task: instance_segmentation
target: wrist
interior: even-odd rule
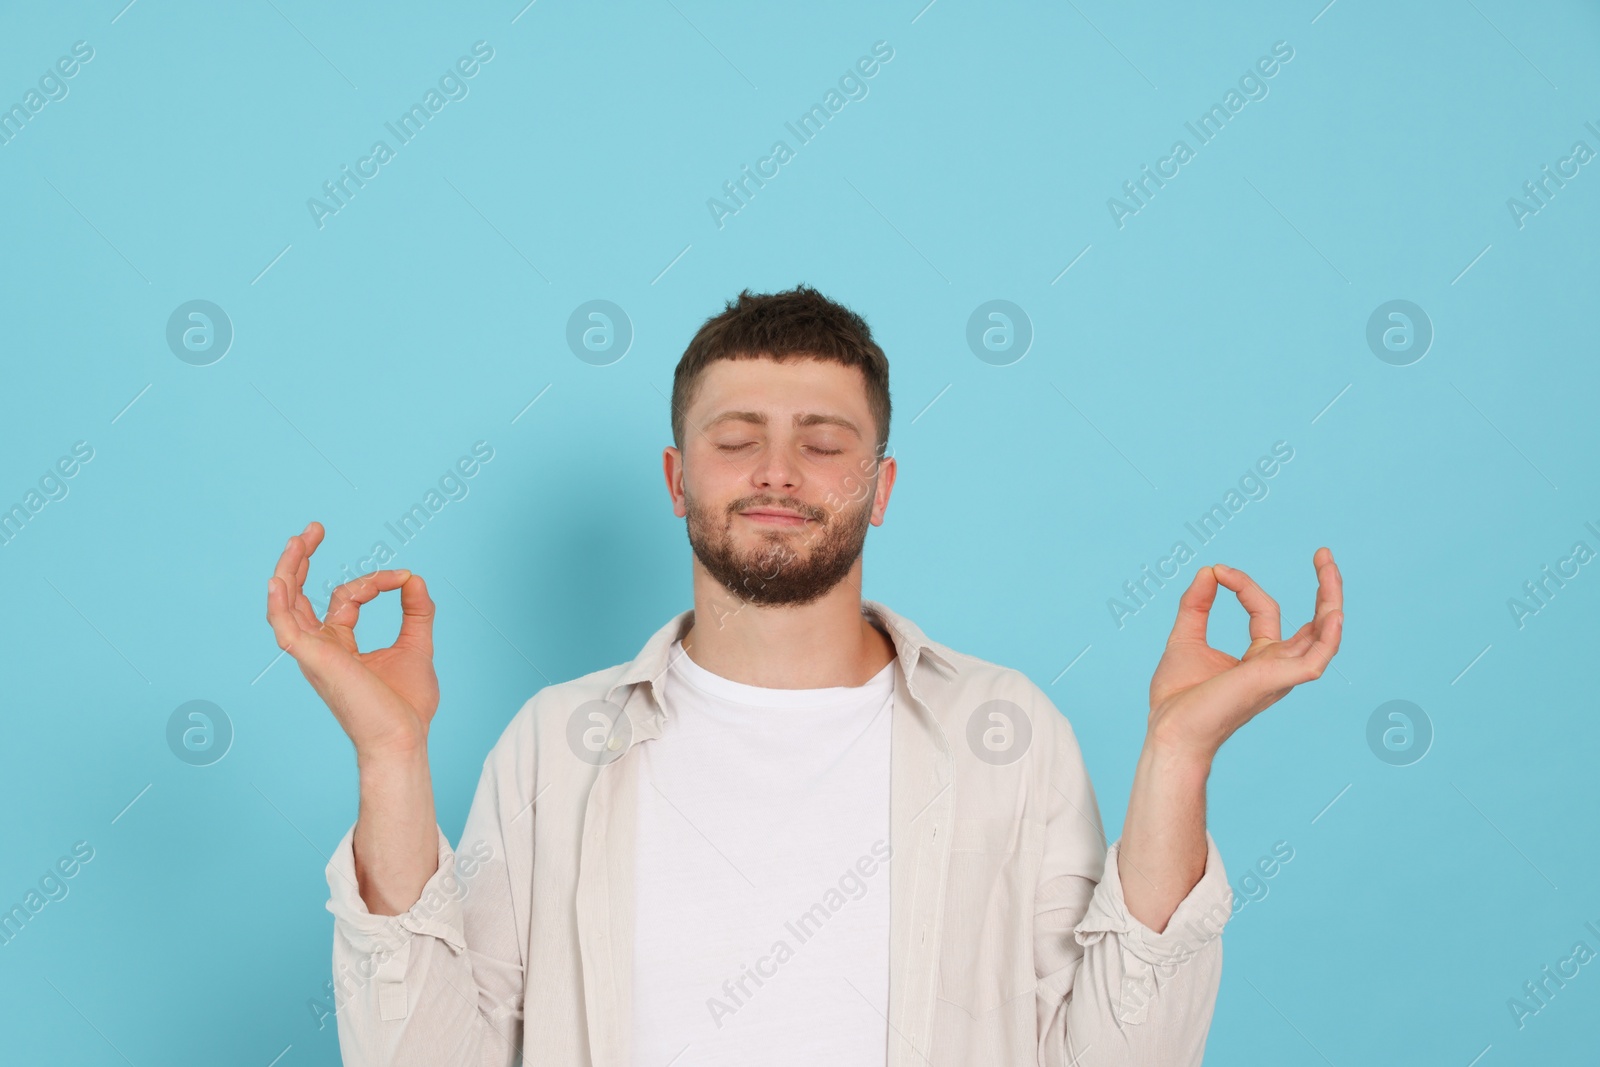
[[[359,773],[364,777],[410,776],[419,772],[426,773],[428,769],[428,758],[426,736],[411,739],[356,747],[356,757]]]
[[[1155,772],[1164,780],[1203,785],[1209,775],[1216,750],[1210,746],[1164,736],[1152,731],[1146,738],[1138,762]]]

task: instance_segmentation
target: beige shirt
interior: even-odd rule
[[[1232,911],[1232,895],[1216,845],[1208,833],[1206,870],[1159,935],[1131,917],[1123,900],[1114,844],[1107,848],[1093,791],[1071,725],[1027,675],[952,650],[927,638],[913,623],[866,599],[862,612],[893,640],[897,664],[891,730],[891,925],[887,1067],[1194,1065],[1201,1062],[1220,978],[1222,928]],[[371,916],[358,894],[349,832],[326,868],[335,923],[333,962],[339,1038],[346,1065],[526,1064],[531,1067],[636,1067],[630,1046],[634,896],[634,879],[635,747],[659,736],[666,712],[657,696],[670,647],[693,623],[692,608],[661,626],[632,661],[540,690],[520,708],[487,758],[457,851],[439,832],[439,868],[409,912],[394,917]],[[690,1047],[670,1067],[693,1067]]]

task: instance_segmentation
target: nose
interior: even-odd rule
[[[750,475],[751,483],[764,489],[780,488],[788,493],[798,488],[799,482],[797,467],[785,449],[778,447],[763,449]]]

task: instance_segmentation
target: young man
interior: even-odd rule
[[[693,606],[661,626],[632,661],[541,690],[523,705],[487,758],[458,851],[437,828],[425,741],[440,696],[431,660],[434,605],[419,574],[383,569],[339,587],[320,622],[301,590],[322,526],[291,537],[268,587],[268,621],[355,744],[360,780],[359,816],[328,865],[340,1042],[346,1064],[495,1064],[696,1067],[700,1065],[1198,1065],[1220,978],[1220,938],[1233,898],[1204,817],[1205,784],[1217,747],[1250,718],[1326,668],[1341,639],[1341,579],[1328,548],[1318,549],[1315,619],[1281,641],[1278,605],[1245,573],[1216,564],[1197,570],[1151,684],[1151,708],[1121,840],[1110,847],[1070,724],[1024,674],[948,649],[860,590],[866,528],[882,524],[897,471],[888,453],[888,363],[861,318],[806,287],[769,295],[743,294],[700,328],[677,367],[664,480],[693,547]],[[1248,610],[1250,643],[1241,660],[1207,646],[1205,624],[1220,583]],[[399,588],[404,622],[392,647],[358,653],[353,635],[360,605]]]

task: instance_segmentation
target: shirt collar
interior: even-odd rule
[[[891,637],[904,678],[910,679],[919,660],[925,657],[953,673],[955,666],[950,650],[928,638],[912,621],[896,613],[880,602],[862,599],[862,614],[874,620]],[[656,685],[667,671],[672,646],[693,626],[694,608],[679,613],[653,633],[636,657],[628,663],[607,691],[607,699],[615,703],[618,690],[643,682]]]

